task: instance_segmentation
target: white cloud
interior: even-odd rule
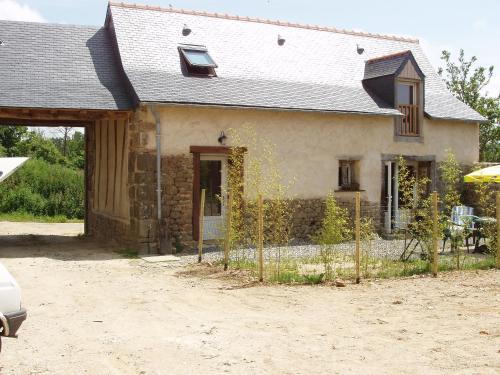
[[[34,9],[27,5],[18,2],[13,0],[0,0],[0,19],[7,20],[20,21],[43,22],[46,21],[41,14]]]

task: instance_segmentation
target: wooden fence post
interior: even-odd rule
[[[231,224],[232,202],[232,193],[229,189],[228,194],[226,212],[226,228],[224,246],[224,270],[228,270],[229,254],[229,250],[231,238]]]
[[[355,256],[356,278],[356,283],[359,284],[360,282],[360,207],[360,192],[356,192],[355,199]]]
[[[203,242],[204,226],[204,217],[205,195],[205,189],[202,189],[201,192],[200,206],[199,219],[199,224],[198,255],[198,263],[201,263],[202,259]]]
[[[497,234],[497,242],[496,261],[496,268],[500,270],[500,193],[498,190],[496,193],[496,214]]]
[[[263,199],[261,194],[259,194],[258,199],[258,244],[259,266],[259,281],[262,282],[263,280],[263,271],[264,267],[263,252]]]
[[[260,282],[264,281],[264,209],[264,205],[262,201],[262,194],[259,194],[259,198],[258,205],[259,210],[257,222],[258,228],[258,232],[257,248],[259,252],[259,280]]]
[[[437,277],[438,271],[438,195],[435,190],[432,194],[432,207],[433,227],[433,231],[432,240],[433,238],[432,247],[432,271],[433,277]]]

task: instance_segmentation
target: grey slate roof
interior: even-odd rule
[[[395,75],[405,62],[413,58],[411,51],[404,51],[404,52],[369,60],[365,62],[364,80],[385,76],[391,75]],[[423,73],[421,74],[422,78],[424,78]],[[416,68],[418,69],[418,65]]]
[[[4,21],[0,21],[0,39],[4,42],[0,47],[0,107],[9,107],[92,109],[117,110],[132,108],[121,77],[119,61],[115,57],[109,30],[102,28],[68,25]]]
[[[147,9],[139,6],[111,4],[108,13],[108,23],[115,29],[119,51],[125,72],[141,102],[186,103],[326,111],[359,112],[386,115],[400,114],[396,110],[389,108],[365,91],[362,85],[366,59],[410,50],[426,78],[425,98],[427,115],[436,118],[482,121],[482,117],[448,92],[441,79],[430,64],[417,42],[401,38],[380,37],[352,32],[335,32],[292,25],[285,26],[263,21],[247,20],[214,15],[208,16],[185,13],[180,11]],[[218,77],[204,78],[182,75],[178,48],[179,43],[205,45],[218,66],[216,70]],[[185,23],[193,30],[188,36],[183,36],[182,30]],[[277,44],[278,33],[287,40],[283,46]],[[357,55],[357,45],[365,49],[365,54]]]

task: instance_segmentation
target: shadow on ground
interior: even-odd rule
[[[23,258],[44,257],[63,261],[68,260],[75,261],[82,260],[93,260],[97,261],[104,260],[122,258],[120,252],[120,247],[101,242],[81,235],[77,236],[42,235],[4,235],[0,237],[0,258]]]

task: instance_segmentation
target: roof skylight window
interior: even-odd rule
[[[217,64],[215,62],[211,57],[208,52],[206,48],[202,46],[182,45],[178,47],[181,55],[185,62],[187,70],[190,74],[203,75],[215,76],[215,68],[217,68]]]

